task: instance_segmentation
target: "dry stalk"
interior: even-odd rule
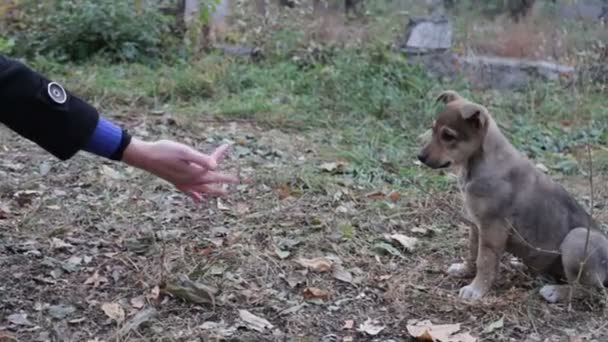
[[[570,286],[569,292],[568,311],[572,311],[572,301],[574,286],[579,285],[583,272],[583,270],[589,256],[588,251],[591,229],[591,224],[587,228],[586,236],[583,255],[585,256],[581,262],[579,266],[579,271],[575,283]],[[590,144],[587,142],[586,147],[589,166],[589,178],[590,200],[590,213],[591,219],[593,219],[594,199],[593,167],[593,162]]]

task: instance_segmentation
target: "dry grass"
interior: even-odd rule
[[[372,190],[344,184],[342,176],[319,173],[316,166],[323,161],[314,151],[325,139],[261,130],[253,124],[176,122],[169,126],[163,123],[169,118],[146,119],[132,115],[131,130],[148,133],[148,139],[168,134],[208,151],[207,139],[231,139],[243,147],[262,152],[228,158],[228,169],[239,169],[243,177],[252,179],[219,204],[214,200],[197,207],[153,178],[112,165],[116,173],[101,168],[90,158],[77,157],[68,164],[58,164],[32,144],[3,133],[0,139],[9,152],[2,152],[0,191],[3,214],[0,223],[1,317],[24,312],[36,328],[17,326],[2,320],[0,331],[7,329],[22,340],[32,340],[46,333],[69,340],[110,339],[124,324],[110,321],[100,308],[103,303],[118,303],[125,311],[129,322],[140,309],[134,306],[134,298],[143,298],[145,307],[157,310],[157,317],[124,336],[124,341],[182,341],[197,337],[214,338],[227,332],[209,328],[210,321],[223,327],[242,326],[238,311],[244,309],[270,321],[276,328],[260,332],[245,328],[233,331],[231,339],[277,341],[289,338],[328,338],[364,340],[371,338],[355,329],[370,317],[386,327],[378,337],[407,340],[405,325],[409,319],[429,319],[436,323],[461,323],[466,331],[489,340],[544,338],[578,334],[604,338],[601,302],[590,299],[575,302],[574,312],[568,312],[564,306],[545,304],[536,293],[540,284],[528,273],[504,261],[500,280],[490,295],[478,304],[465,303],[457,299],[457,291],[467,281],[448,278],[444,269],[464,254],[467,227],[458,223],[459,197],[455,192],[423,193],[414,187],[404,190],[396,202],[366,196]],[[192,279],[220,288],[215,307],[193,304],[165,294],[155,295],[156,286],[181,274],[189,274]],[[352,283],[339,281],[330,274],[307,271],[297,264],[298,257],[313,258],[334,255],[353,276]],[[373,245],[385,234],[399,233],[419,237],[419,244],[412,252],[401,251],[401,258],[376,252]],[[49,305],[67,304],[77,309],[66,320],[49,317]],[[312,287],[329,292],[326,301],[307,297],[305,289]],[[63,268],[73,257],[90,259],[69,270]],[[502,318],[505,325],[490,333],[483,329]],[[277,256],[277,247],[291,252],[284,260]],[[96,272],[104,281],[85,284]],[[348,319],[355,321],[354,329],[342,329]],[[40,172],[46,163],[51,171],[43,177]],[[419,234],[413,228],[428,228],[429,234]],[[313,166],[313,171],[302,172],[304,164]],[[62,248],[54,238],[71,244]],[[606,199],[598,189],[599,202]],[[262,151],[280,151],[277,156]]]
[[[569,49],[566,43],[565,33],[559,28],[559,24],[544,20],[533,14],[516,23],[506,18],[500,18],[492,23],[482,23],[474,24],[468,36],[468,40],[464,42],[469,50],[477,54],[515,58],[538,59],[548,59],[557,61],[565,57]]]

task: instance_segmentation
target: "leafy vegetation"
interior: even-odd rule
[[[131,2],[115,0],[98,1],[69,0],[56,2],[25,1],[20,7],[23,16],[12,28],[16,42],[14,52],[21,55],[29,56],[42,55],[59,60],[83,61],[99,54],[111,60],[133,61],[147,57],[158,57],[165,53],[168,46],[174,45],[175,41],[169,33],[172,19],[164,15],[154,6],[134,6]]]

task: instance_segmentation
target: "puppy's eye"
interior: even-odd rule
[[[443,131],[441,137],[443,141],[450,143],[448,142],[452,142],[456,140],[456,136],[453,134],[447,131]]]

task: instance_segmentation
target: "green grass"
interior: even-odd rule
[[[136,106],[144,111],[166,106],[173,112],[191,116],[210,115],[227,119],[251,119],[266,125],[299,132],[313,137],[322,147],[319,155],[328,160],[342,158],[350,162],[349,177],[368,185],[389,183],[396,187],[409,187],[413,181],[422,186],[449,187],[452,183],[445,177],[423,169],[413,163],[418,146],[417,137],[428,127],[437,108],[433,98],[443,89],[451,88],[472,99],[488,106],[515,145],[532,157],[558,172],[570,173],[579,170],[569,155],[571,149],[587,142],[606,144],[608,136],[602,133],[608,125],[608,110],[603,103],[604,95],[591,89],[574,91],[547,84],[531,86],[528,91],[517,93],[471,91],[463,84],[440,85],[421,70],[408,64],[402,56],[377,47],[370,49],[340,50],[324,63],[312,63],[303,68],[302,62],[291,59],[272,59],[257,63],[211,55],[195,63],[149,66],[138,64],[109,65],[100,62],[77,66],[38,62],[34,64],[62,80],[67,86],[107,111],[124,106]],[[310,183],[319,181],[310,176]]]

